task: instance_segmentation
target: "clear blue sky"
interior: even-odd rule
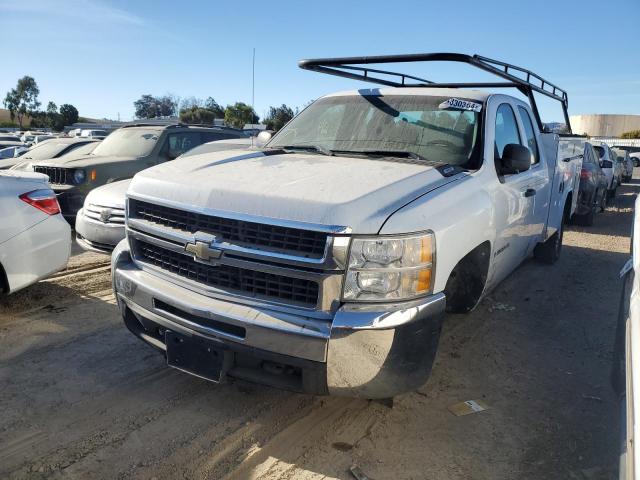
[[[640,113],[640,0],[474,1],[462,0],[444,1],[289,1],[253,2],[173,1],[71,0],[60,2],[50,0],[0,0],[0,47],[2,62],[0,93],[2,98],[23,74],[34,76],[40,88],[43,106],[50,100],[76,105],[82,116],[132,119],[134,101],[142,94],[214,97],[222,106],[236,101],[251,102],[251,48],[256,47],[256,111],[262,117],[270,105],[301,106],[325,93],[363,86],[357,82],[300,70],[296,65],[299,58],[446,51],[475,53],[503,60],[531,69],[569,91],[570,113]],[[451,68],[437,64],[412,67],[413,74],[441,81],[487,80],[466,67]],[[542,106],[544,121],[561,120],[560,110]]]

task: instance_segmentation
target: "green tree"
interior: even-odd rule
[[[242,102],[237,102],[233,105],[229,105],[225,110],[224,120],[227,125],[237,128],[243,128],[245,124],[251,124],[258,123],[259,119],[252,107]]]
[[[175,116],[178,104],[178,100],[174,97],[170,95],[166,95],[161,97],[155,97],[149,94],[141,95],[141,98],[134,102],[135,114],[137,118],[148,119],[159,117],[168,117]]]
[[[283,103],[280,107],[270,107],[268,113],[263,122],[267,127],[267,129],[277,131],[293,118],[294,114],[293,110]]]
[[[73,105],[69,104],[64,104],[60,106],[59,111],[61,118],[62,127],[66,126],[71,125],[79,121],[79,113],[77,109]]]
[[[209,97],[205,100],[200,99],[192,96],[182,99],[179,117],[182,122],[189,123],[199,123],[212,124],[215,118],[224,118],[224,111],[216,101],[211,97]]]
[[[181,122],[192,124],[213,124],[213,122],[216,117],[214,112],[208,109],[196,106],[181,110],[179,118]]]
[[[36,82],[33,77],[25,76],[18,80],[16,88],[12,89],[7,93],[3,103],[10,112],[11,120],[17,119],[20,128],[23,128],[23,121],[25,116],[37,111],[41,103],[38,101],[39,89]]]
[[[640,130],[634,130],[630,131],[622,133],[621,138],[626,139],[636,139],[640,138]]]
[[[225,115],[225,110],[216,102],[214,98],[208,97],[204,103],[204,107],[208,110],[212,111],[214,114],[214,118],[220,119],[224,119]]]

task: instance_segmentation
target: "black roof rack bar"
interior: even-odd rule
[[[568,97],[567,92],[529,70],[517,66],[478,55],[471,55],[456,53],[428,53],[424,54],[413,54],[355,57],[325,58],[301,60],[298,64],[300,68],[362,81],[370,82],[393,87],[439,87],[456,88],[511,87],[516,88],[528,97],[536,120],[541,130],[544,131],[533,92],[537,92],[560,102],[562,106],[567,127],[571,132],[568,110]],[[355,65],[420,62],[445,61],[465,63],[507,80],[510,83],[435,83],[428,80],[403,73],[356,66]],[[399,77],[400,80],[382,79],[370,73],[386,75],[392,77]],[[421,83],[407,83],[406,79],[416,80]],[[524,75],[525,79],[513,74]]]
[[[350,70],[358,71],[362,71],[365,76],[369,76],[369,72],[385,74],[389,75],[391,73],[386,71],[382,70],[367,68],[351,66],[343,66],[339,68]],[[414,76],[405,74],[398,73],[394,75],[400,76],[402,80],[402,85],[406,85],[405,79],[410,79],[418,81],[424,84],[433,84],[434,82]],[[376,79],[378,81],[382,79]]]

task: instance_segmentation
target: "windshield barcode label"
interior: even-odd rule
[[[439,104],[439,109],[449,109],[468,110],[478,112],[480,112],[482,108],[482,104],[460,99],[455,98],[451,98]]]

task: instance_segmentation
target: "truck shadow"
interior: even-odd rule
[[[627,254],[596,248],[566,246],[559,262],[551,268],[529,260],[492,292],[475,311],[467,315],[447,315],[432,379],[417,392],[398,397],[392,410],[367,401],[331,398],[275,435],[255,444],[251,455],[245,453],[229,478],[254,478],[268,471],[289,475],[293,478],[318,475],[333,478],[349,478],[348,468],[355,463],[371,478],[614,478],[617,466],[618,403],[609,383],[619,288],[617,273]],[[489,406],[489,410],[465,417],[455,417],[447,407],[465,400],[481,400]]]

